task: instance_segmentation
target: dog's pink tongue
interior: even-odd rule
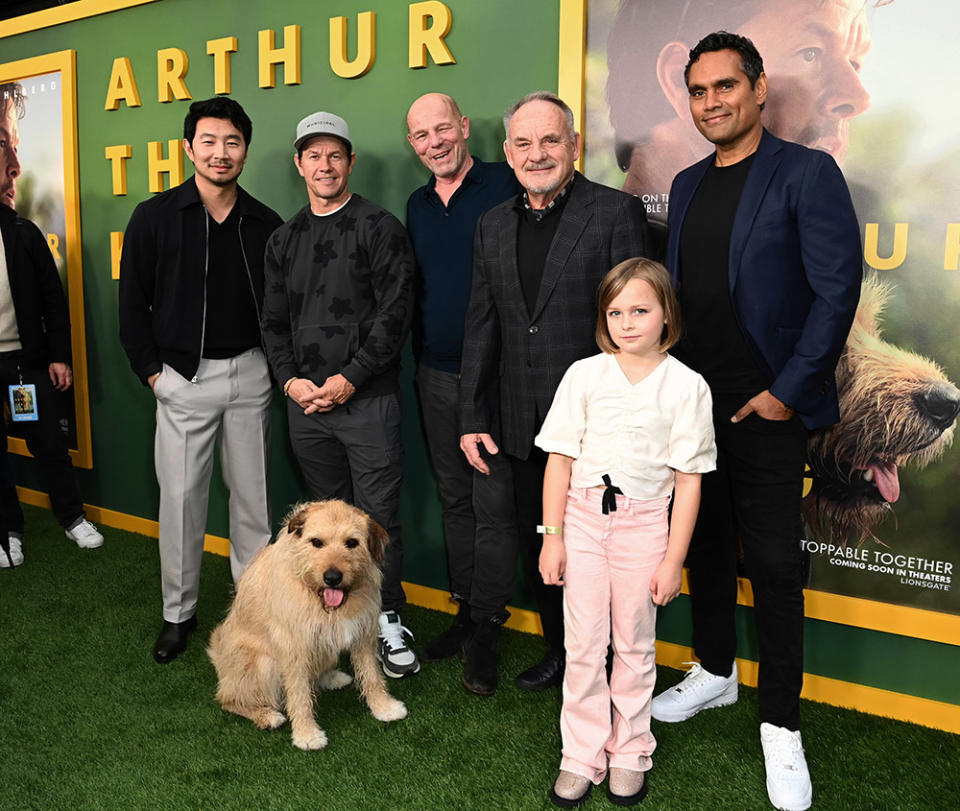
[[[875,463],[868,466],[874,476],[874,482],[884,500],[890,503],[894,503],[898,500],[900,493],[900,486],[897,467],[895,463]]]
[[[328,587],[323,590],[323,596],[325,604],[329,607],[338,607],[343,601],[344,597],[344,593],[342,590]]]

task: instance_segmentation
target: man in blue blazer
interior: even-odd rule
[[[775,808],[806,809],[813,797],[799,730],[803,624],[801,499],[808,432],[835,423],[839,417],[834,372],[857,307],[862,268],[859,226],[843,176],[830,155],[778,139],[762,129],[761,114],[768,90],[761,57],[748,39],[723,31],[705,37],[691,52],[685,73],[694,125],[716,148],[714,154],[677,175],[670,194],[667,264],[677,283],[686,333],[677,354],[705,377],[711,387],[719,458],[717,472],[704,476],[701,510],[688,558],[694,626],[694,649],[699,659],[680,684],[653,699],[653,716],[662,721],[681,721],[704,709],[732,703],[737,699],[736,642],[734,623],[738,544],[753,588],[759,655],[759,708],[768,793]]]

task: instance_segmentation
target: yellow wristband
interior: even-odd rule
[[[553,535],[562,535],[562,526],[538,525],[537,530],[538,534]]]
[[[296,377],[292,377],[283,385],[283,392],[286,397],[292,384],[292,383],[298,379],[300,379]]]

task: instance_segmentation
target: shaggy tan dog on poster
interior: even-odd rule
[[[374,717],[383,722],[406,718],[406,705],[388,695],[383,675],[375,659],[381,580],[380,564],[387,540],[386,532],[362,511],[338,500],[301,504],[290,513],[275,543],[259,552],[239,582],[228,617],[212,632],[208,649],[219,679],[216,697],[224,709],[250,719],[261,729],[278,728],[290,717],[293,744],[302,749],[322,749],[328,741],[316,722],[313,707],[314,689],[341,689],[353,680],[336,668],[340,652],[349,650],[359,687]]]
[[[840,404],[840,421],[829,429],[812,434],[808,447],[812,489],[804,500],[804,517],[819,538],[858,543],[876,537],[873,530],[890,512],[900,497],[899,471],[909,463],[921,468],[940,457],[953,440],[960,407],[960,392],[934,361],[884,340],[882,329],[882,314],[893,288],[872,276],[863,282],[859,307],[836,372]]]

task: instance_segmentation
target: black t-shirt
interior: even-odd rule
[[[235,207],[221,224],[207,213],[209,230],[206,281],[206,306],[204,340],[202,356],[209,359],[220,359],[234,357],[261,344],[258,312],[251,281],[246,267],[240,242],[239,217]]]
[[[517,204],[519,211],[519,223],[517,239],[517,260],[521,286],[528,312],[532,313],[535,307],[547,257],[561,219],[563,209],[570,194],[564,193],[557,198],[554,205],[545,211],[534,211],[524,207],[522,194]]]
[[[676,356],[704,377],[714,393],[752,396],[767,388],[770,384],[760,367],[740,327],[730,295],[729,276],[730,241],[734,220],[748,171],[753,159],[753,155],[728,167],[710,166],[692,199],[682,226],[679,247],[679,279],[678,294],[684,318],[683,337],[675,352]]]

